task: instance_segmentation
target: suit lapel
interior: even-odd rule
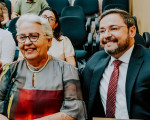
[[[135,45],[135,46],[132,53],[129,63],[127,72],[126,83],[126,92],[127,106],[129,117],[130,115],[131,103],[132,89],[133,91],[134,84],[136,80],[138,73],[142,65],[143,61],[143,53],[141,47],[139,47]]]
[[[100,59],[102,60],[98,61],[97,65],[94,70],[93,73],[93,74],[90,86],[90,91],[89,98],[90,104],[89,102],[89,107],[93,107],[92,106],[94,102],[94,99],[99,88],[100,82],[100,80],[104,71],[106,66],[107,66],[108,62],[109,62],[110,56],[108,56],[104,59]]]

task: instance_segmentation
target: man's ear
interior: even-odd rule
[[[134,38],[136,34],[136,28],[137,27],[133,26],[129,28],[129,36],[132,38]]]

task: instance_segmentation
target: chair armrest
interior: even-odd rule
[[[86,30],[88,34],[91,30],[91,18],[87,18],[86,25]]]
[[[14,61],[16,61],[18,59],[19,55],[19,47],[17,45],[16,48],[14,57]]]
[[[100,42],[99,39],[99,34],[96,34],[96,38],[93,42],[93,46],[92,44],[93,50],[93,54],[98,51],[99,51]]]
[[[95,18],[95,29],[96,31],[99,30],[99,19],[97,18]]]
[[[85,66],[87,59],[87,51],[83,50],[75,50],[75,55],[76,63],[79,73],[81,73]]]
[[[96,46],[98,49],[96,50],[99,50],[100,44],[100,35],[98,34],[96,34]]]
[[[8,28],[11,20],[9,20],[6,24],[6,28]]]
[[[147,49],[148,48],[150,48],[150,34],[148,32],[144,32],[143,35],[144,40],[145,39]]]
[[[100,45],[100,35],[98,34],[96,34],[96,40],[93,41],[93,46],[92,44],[93,48],[93,54],[98,51],[103,50]]]
[[[87,41],[84,45],[84,49],[88,52],[88,56],[89,58],[92,54],[92,50],[93,38],[93,34],[92,33],[88,33]]]

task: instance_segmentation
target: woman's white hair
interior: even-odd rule
[[[22,15],[18,20],[16,24],[17,34],[19,32],[18,29],[23,22],[36,23],[41,25],[42,26],[42,30],[44,34],[45,33],[47,38],[49,38],[47,39],[53,38],[53,33],[52,29],[49,24],[49,23],[46,19],[34,14],[24,14],[26,15]]]

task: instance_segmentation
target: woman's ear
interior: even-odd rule
[[[52,42],[52,38],[48,38],[48,50],[51,46]]]
[[[133,26],[129,28],[129,36],[132,38],[134,38],[136,34],[136,28],[137,27]]]
[[[54,28],[55,29],[58,25],[58,23],[55,23]]]

